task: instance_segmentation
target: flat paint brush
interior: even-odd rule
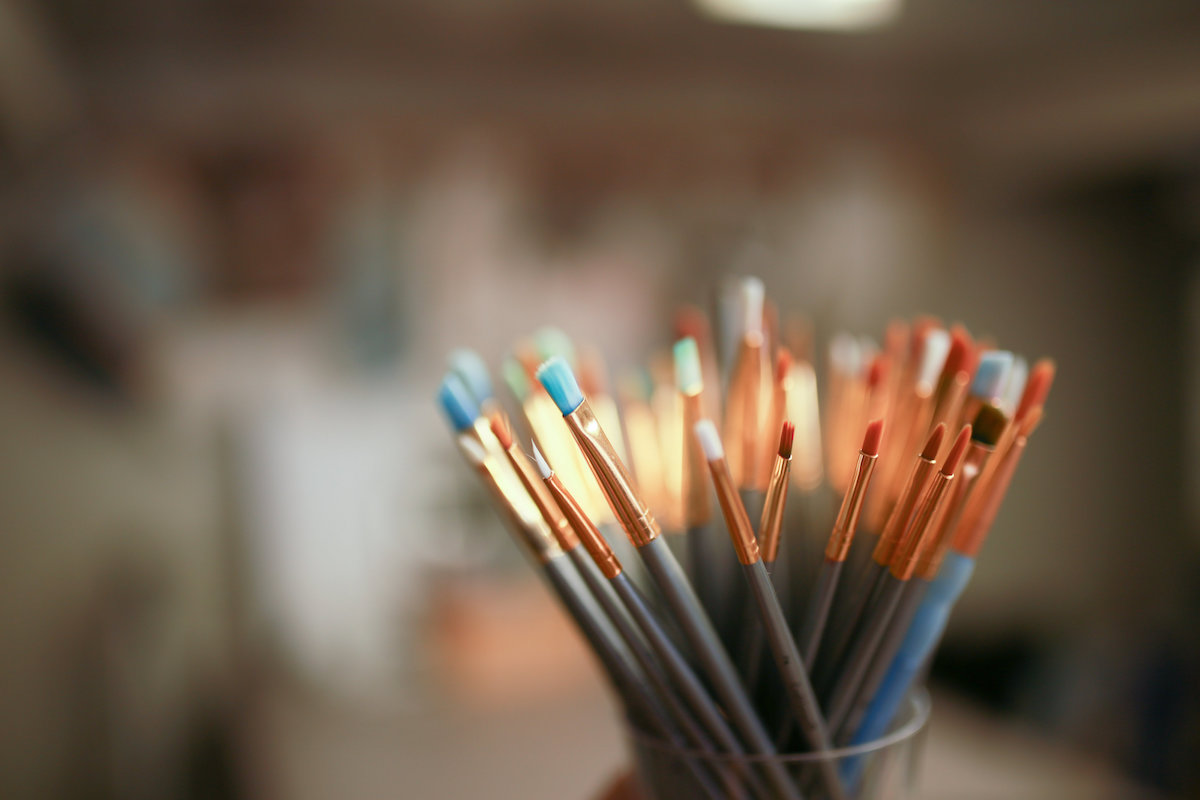
[[[707,419],[696,425],[696,433],[704,449],[716,491],[732,541],[761,615],[763,630],[785,688],[794,718],[811,749],[819,752],[831,749],[831,741],[806,672],[763,563],[759,547],[725,459],[724,450],[715,426]],[[820,761],[818,766],[826,792],[833,798],[844,798],[837,771],[829,761]]]
[[[608,581],[667,672],[673,684],[669,689],[662,690],[674,697],[676,687],[691,713],[673,709],[686,735],[698,749],[707,752],[719,751],[739,756],[745,752],[715,702],[658,622],[642,594],[626,575],[623,566],[605,539],[567,489],[558,479],[535,446],[534,452],[537,468],[549,492],[570,522],[597,566]],[[758,778],[742,764],[734,762],[730,768],[757,789],[758,795],[764,792]],[[739,784],[730,785],[730,776],[723,771],[722,778],[734,797],[744,793]],[[692,723],[692,713],[698,722]]]
[[[730,718],[746,743],[748,752],[774,756],[775,750],[738,677],[736,670],[678,563],[660,536],[658,525],[587,404],[569,367],[563,359],[551,359],[539,368],[538,377],[563,414],[563,418],[600,483],[604,487],[614,513],[643,560]],[[774,791],[787,798],[801,797],[800,793],[779,761],[768,759],[761,764]]]

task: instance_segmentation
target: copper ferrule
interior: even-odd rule
[[[712,513],[708,482],[706,474],[707,470],[705,457],[695,432],[695,426],[703,417],[702,399],[700,393],[683,394],[684,468],[683,482],[685,526],[690,527],[700,526],[709,521]]]
[[[533,466],[515,443],[505,451],[509,461],[525,489],[563,550],[568,552],[579,546],[580,542],[571,524],[563,514],[554,500],[540,476],[535,474]]]
[[[652,513],[639,494],[630,475],[609,441],[585,399],[575,410],[563,417],[601,487],[616,518],[633,544],[641,548],[660,535],[660,529]]]
[[[760,558],[760,550],[744,506],[734,483],[731,471],[725,458],[708,462],[709,468],[726,524],[738,558],[741,564],[748,565],[756,563]]]
[[[493,498],[494,504],[510,531],[527,549],[535,561],[544,564],[563,552],[546,523],[536,511],[528,494],[512,481],[505,481],[496,460],[490,455],[482,461],[477,461],[462,443],[463,436],[472,437],[468,432],[459,436],[458,443],[468,462],[478,473],[485,488]]]
[[[583,509],[562,483],[556,474],[552,474],[543,481],[547,491],[551,495],[564,516],[582,541],[584,546],[605,577],[611,579],[622,573],[622,566],[607,541]]]
[[[931,476],[936,469],[935,461],[918,456],[905,485],[884,527],[873,554],[874,561],[881,565],[889,565],[893,559],[923,492]]]
[[[918,568],[921,577],[930,580],[936,577],[953,533],[957,525],[976,480],[986,464],[992,452],[992,448],[979,442],[972,441],[969,446],[958,471],[958,476],[950,499],[945,503],[935,524],[936,536],[922,555]]]
[[[762,333],[749,331],[743,336],[730,380],[726,403],[725,440],[733,444],[732,452],[727,453],[730,469],[737,486],[754,489],[763,488],[758,482],[758,455],[760,451],[760,434],[763,400],[762,396],[764,357]]]
[[[977,486],[968,499],[958,524],[953,533],[950,546],[956,551],[973,558],[977,554],[995,518],[1026,445],[1027,439],[1018,435],[999,459],[989,460],[984,472],[977,480]],[[996,469],[990,469],[994,464]]]
[[[868,487],[878,456],[860,452],[851,479],[829,538],[825,552],[826,559],[832,561],[844,561],[848,554]]]
[[[769,564],[775,562],[777,555],[787,498],[788,485],[791,463],[791,459],[776,453],[769,480],[759,527],[760,545],[764,562]]]
[[[903,581],[909,580],[915,573],[923,556],[927,553],[933,544],[932,540],[936,535],[936,522],[948,496],[948,491],[955,477],[939,471],[932,478],[914,518],[896,549],[896,554],[890,565],[890,571],[893,577]]]

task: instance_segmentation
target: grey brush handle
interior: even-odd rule
[[[567,552],[594,598],[629,650],[637,664],[645,675],[654,694],[661,702],[670,718],[672,738],[678,741],[680,737],[693,747],[702,751],[713,752],[712,744],[686,709],[669,683],[643,637],[619,600],[614,589],[601,573],[595,562],[582,546],[576,546]],[[694,759],[690,759],[692,772],[707,772],[706,768]],[[723,780],[727,788],[737,792],[739,787],[731,781]],[[704,789],[716,791],[710,779]]]
[[[836,594],[821,645],[815,663],[806,661],[810,666],[815,685],[822,697],[828,697],[828,693],[837,676],[837,669],[844,659],[878,582],[888,569],[873,560],[868,552],[866,559],[851,549],[851,564],[843,569],[846,573]]]
[[[925,580],[913,579],[905,586],[887,629],[860,687],[855,693],[855,698],[844,721],[834,733],[835,743],[839,746],[847,746],[856,734],[876,693],[882,684],[905,637],[924,596]]]
[[[739,730],[750,753],[770,756],[776,754],[774,747],[741,684],[735,668],[673,555],[659,536],[639,548],[639,553],[658,586],[732,721]],[[791,779],[781,763],[773,758],[762,762],[768,780],[779,795],[790,800],[799,800],[802,796],[799,789]]]
[[[762,619],[764,633],[785,687],[793,715],[812,749],[819,752],[831,750],[830,736],[797,648],[768,575],[761,561],[743,565],[743,570]],[[835,765],[830,760],[821,760],[818,765],[822,780],[830,797],[836,800],[843,800],[845,796]]]
[[[595,602],[574,564],[565,555],[557,555],[549,559],[543,566],[548,579],[566,608],[590,643],[632,712],[638,712],[648,725],[676,747],[684,747],[685,743],[670,721],[666,711],[647,687],[644,676],[631,663],[629,654]],[[722,800],[722,794],[708,775],[694,758],[686,758],[687,766],[705,793],[713,800]]]
[[[798,640],[803,662],[811,672],[814,666],[822,636],[824,632],[843,567],[843,562],[825,559],[822,563],[801,623]]]
[[[745,751],[701,681],[671,641],[650,610],[646,601],[634,583],[623,571],[608,581],[644,635],[650,646],[664,666],[668,674],[705,730],[725,753],[742,756]],[[753,784],[758,796],[766,796],[761,783],[753,773],[745,769],[744,762],[733,760],[734,769],[744,778]],[[712,745],[706,741],[705,749],[711,749]]]
[[[855,695],[863,680],[908,582],[899,580],[889,573],[884,573],[875,593],[876,597],[866,613],[842,664],[830,695],[827,717],[831,729],[836,730],[842,726]]]

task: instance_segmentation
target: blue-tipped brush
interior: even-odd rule
[[[475,421],[479,415],[479,407],[467,386],[456,373],[446,373],[440,385],[437,397],[439,403],[456,433],[460,433],[473,427]]]
[[[538,379],[564,416],[573,412],[582,404],[584,397],[570,366],[562,356],[554,356],[541,365],[536,374]]]
[[[490,375],[486,364],[476,351],[465,348],[454,350],[448,357],[448,365],[451,371],[461,379],[477,403],[481,406],[494,397],[494,391]]]

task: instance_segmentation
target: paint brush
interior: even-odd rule
[[[878,457],[883,431],[883,420],[874,420],[867,427],[850,482],[826,546],[823,560],[799,629],[799,640],[804,662],[811,670],[815,664],[819,647],[842,570],[851,546],[861,511]]]
[[[856,627],[851,644],[838,667],[836,679],[829,692],[826,708],[830,729],[837,732],[851,709],[856,693],[868,671],[903,595],[907,591],[923,551],[929,548],[936,533],[933,523],[950,494],[955,475],[965,454],[969,428],[964,428],[955,447],[951,448],[946,460],[927,488],[910,526],[898,544],[888,571],[881,574],[874,587],[864,615]]]
[[[748,752],[774,756],[775,750],[740,681],[735,669],[702,607],[676,560],[661,538],[658,524],[587,404],[567,363],[561,359],[551,359],[538,368],[538,378],[563,414],[563,419],[606,493],[615,515],[649,571],[726,711],[746,743]],[[765,774],[774,791],[787,798],[800,797],[799,791],[779,761],[768,759],[762,762]]]
[[[794,718],[812,750],[823,751],[831,749],[828,732],[799,653],[761,559],[761,552],[725,459],[725,453],[718,433],[711,421],[703,420],[696,425],[696,433],[705,452],[716,493],[735,549],[760,614],[765,635],[784,685]],[[829,761],[821,761],[818,765],[825,789],[832,798],[844,797],[836,769]]]
[[[547,489],[564,515],[568,518],[595,563],[625,607],[672,681],[672,686],[664,691],[673,697],[677,690],[687,706],[684,710],[672,709],[689,740],[701,750],[711,752],[718,746],[721,752],[736,755],[744,754],[744,750],[715,702],[657,620],[645,598],[626,574],[618,557],[575,499],[554,473],[535,446],[534,455],[538,471]],[[748,781],[761,793],[762,787],[758,777],[737,762],[733,762],[730,767],[740,778]],[[729,775],[723,773],[722,778],[735,796],[745,793],[736,783],[730,786]]]

